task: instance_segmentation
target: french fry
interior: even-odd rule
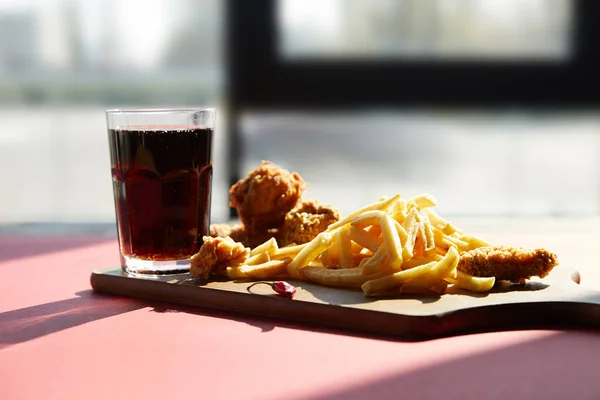
[[[386,294],[400,285],[415,280],[411,287],[414,289],[424,290],[422,288],[430,289],[434,285],[446,277],[451,277],[455,276],[456,268],[458,264],[459,256],[456,249],[451,248],[443,259],[402,271],[376,279],[365,282],[361,287],[366,296],[372,296]],[[412,290],[410,286],[405,290]]]
[[[267,253],[269,254],[273,253],[278,250],[278,245],[276,239],[273,237],[251,250],[250,255],[251,256],[255,256],[263,253]]]
[[[310,262],[309,262],[307,266],[312,267],[326,268],[326,266],[320,261],[321,260],[315,259]]]
[[[307,246],[307,243],[304,244],[288,246],[280,248],[270,254],[270,259],[280,259],[289,257],[294,258],[303,248]]]
[[[339,268],[345,269],[354,267],[354,260],[352,252],[352,244],[350,239],[347,234],[348,230],[348,226],[343,226],[338,232],[336,236],[337,243],[339,250]]]
[[[425,256],[432,257],[436,254],[435,249],[436,245],[432,227],[429,219],[427,215],[421,215],[421,221],[425,237]]]
[[[332,233],[332,242],[330,247],[324,251],[326,253],[326,257],[328,261],[327,265],[335,266],[339,266],[340,252],[340,248],[338,239],[340,232],[343,227],[333,232]]]
[[[375,279],[369,280],[361,286],[363,293],[367,296],[374,296],[389,293],[390,290],[397,287],[402,284],[421,275],[426,274],[430,271],[437,262],[433,261],[426,264],[391,274]]]
[[[442,218],[438,215],[431,209],[428,208],[423,211],[429,218],[431,222],[432,226],[440,230],[447,235],[451,235],[458,232],[462,232],[449,222]]]
[[[228,267],[226,271],[229,278],[232,279],[268,279],[273,278],[286,272],[287,267],[292,260],[289,258],[269,261],[264,263],[255,265],[242,265],[238,267]]]
[[[396,215],[396,214],[404,216],[406,214],[407,208],[407,201],[403,199],[398,199],[392,206],[390,211],[392,215]],[[403,221],[398,221],[401,222]]]
[[[348,237],[353,241],[361,246],[370,250],[376,252],[383,242],[383,239],[355,226],[350,226],[348,230]]]
[[[330,255],[330,249],[326,249],[319,255],[317,259],[326,267],[334,267],[337,265],[338,261],[337,259],[333,259]]]
[[[408,237],[408,235],[405,229],[404,228],[397,220],[393,219],[392,219],[397,231],[401,241],[403,247],[406,242]]]
[[[426,239],[422,222],[419,222],[419,224],[416,230],[415,243],[413,251],[413,256],[425,256],[425,253]]]
[[[400,293],[425,293],[430,292],[443,293],[445,290],[447,285],[443,282],[446,277],[453,279],[457,276],[457,267],[459,259],[459,255],[456,249],[454,247],[450,249],[445,257],[434,265],[427,274],[423,274],[408,282],[400,288]]]
[[[435,243],[436,243],[436,247],[440,248],[446,251],[451,247],[456,247],[462,252],[469,250],[469,243],[448,235],[439,229],[433,226],[433,231]]]
[[[434,207],[437,203],[437,202],[433,196],[426,194],[422,194],[414,197],[408,201],[408,206],[412,205],[416,206],[418,210],[422,210],[426,208]]]
[[[379,217],[379,224],[382,231],[383,241],[387,251],[387,263],[393,271],[400,271],[403,260],[401,252],[401,244],[399,235],[392,219],[389,215],[382,213]]]
[[[359,228],[367,228],[365,227],[378,224],[380,219],[382,215],[386,215],[386,213],[380,210],[371,210],[373,211],[368,211],[356,217],[350,224]]]
[[[298,278],[299,274],[298,273],[300,269],[305,267],[309,262],[313,260],[332,245],[332,234],[327,232],[320,232],[313,240],[307,244],[287,266],[288,274],[293,277]]]
[[[373,253],[368,250],[369,254],[361,253],[363,252],[355,254],[352,255],[353,264],[354,266],[358,266],[361,264],[360,263],[369,258],[372,257]]]
[[[249,265],[256,265],[264,263],[271,260],[270,255],[269,253],[261,253],[255,255],[248,258],[244,264]]]
[[[386,209],[400,198],[400,194],[395,194],[394,196],[366,206],[359,209],[351,213],[344,218],[332,224],[328,227],[326,231],[329,232],[351,222],[358,216],[368,211],[377,210],[384,210]]]
[[[457,271],[457,277],[454,279],[449,277],[445,278],[445,281],[454,285],[459,288],[474,292],[487,292],[492,289],[495,283],[495,277],[476,277],[461,271]]]
[[[374,236],[380,236],[381,234],[381,229],[379,225],[377,224],[378,225],[373,225],[366,228],[365,229],[368,233]]]
[[[414,248],[417,232],[419,225],[418,214],[415,208],[412,208],[408,213],[406,218],[402,226],[406,232],[407,238],[402,250],[402,255],[404,260],[408,260],[413,257],[414,253]]]
[[[437,261],[441,260],[444,256],[437,254],[435,254],[435,255],[431,257],[423,256],[418,256],[414,257],[407,261],[403,262],[402,267],[403,271],[404,270],[412,268],[429,263],[433,261]]]
[[[468,250],[472,250],[481,247],[490,246],[492,245],[488,242],[480,238],[474,236],[464,235],[460,235],[458,239],[468,244]]]
[[[400,224],[403,224],[406,216],[406,212],[402,211],[397,211],[399,212],[393,212],[391,215],[391,216],[394,220]]]
[[[379,248],[373,255],[373,256],[365,260],[361,265],[363,269],[363,274],[370,275],[375,273],[382,269],[383,264],[385,263],[387,254],[388,254],[385,242]]]
[[[351,240],[350,236],[349,235],[349,229],[348,231],[348,237],[350,238],[351,248],[351,253],[354,255],[360,254],[361,252],[364,248],[365,247]]]
[[[458,260],[462,252],[491,244],[475,236],[466,235],[449,222],[437,215],[431,208],[436,205],[435,199],[428,195],[418,195],[406,201],[397,194],[356,210],[330,226],[308,243],[279,248],[275,239],[270,239],[252,250],[244,265],[227,267],[228,276],[232,279],[267,279],[285,275],[329,286],[360,287],[366,296],[374,296],[392,293],[445,293],[448,284],[471,291],[489,291],[494,284],[494,278],[479,278],[457,271]]]
[[[300,277],[305,280],[323,285],[340,287],[359,288],[364,283],[372,277],[362,275],[362,271],[360,268],[338,269],[333,269],[313,267],[306,267],[300,270]]]

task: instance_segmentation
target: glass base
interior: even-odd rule
[[[158,276],[178,274],[189,273],[190,269],[190,259],[162,261],[144,260],[133,258],[123,257],[123,271],[129,274],[145,276]]]

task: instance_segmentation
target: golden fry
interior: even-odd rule
[[[407,208],[407,201],[403,199],[399,199],[392,205],[391,210],[391,212],[392,216],[397,215],[402,215],[402,219],[403,219],[405,214],[406,214]],[[401,222],[403,221],[398,221]]]
[[[305,247],[306,247],[307,243],[303,244],[283,247],[278,249],[274,252],[270,254],[270,258],[273,259],[280,259],[289,257],[293,258],[294,257]]]
[[[351,240],[364,247],[374,252],[376,252],[383,242],[383,239],[368,232],[360,228],[354,226],[350,226],[348,232],[348,236]]]
[[[393,220],[394,226],[395,226],[403,246],[406,242],[408,237],[408,235],[401,223],[394,219]]]
[[[351,225],[360,228],[366,228],[366,227],[378,224],[380,219],[382,215],[386,215],[386,213],[382,211],[378,210],[371,210],[373,211],[368,211],[356,217],[351,223]]]
[[[337,245],[339,249],[339,267],[343,269],[350,268],[354,267],[354,261],[352,251],[352,244],[350,239],[347,234],[348,230],[347,225],[339,230],[336,236]]]
[[[409,269],[398,272],[365,282],[361,287],[365,296],[371,296],[384,294],[404,283],[421,275],[428,273],[437,262],[433,261],[432,262]]]
[[[426,194],[422,194],[414,197],[408,201],[408,206],[412,205],[416,206],[418,210],[422,210],[426,208],[433,207],[437,205],[437,201],[430,195]]]
[[[433,261],[440,261],[443,257],[443,255],[437,254],[434,255],[430,257],[428,256],[416,256],[407,261],[403,262],[402,267],[403,270],[405,270],[429,263]]]
[[[238,267],[227,267],[227,274],[230,279],[270,279],[285,273],[288,265],[292,261],[290,257],[285,259],[268,261],[264,263],[256,265],[242,265]]]
[[[293,277],[298,278],[299,276],[298,271],[304,267],[332,245],[332,234],[327,232],[323,232],[319,234],[302,249],[287,267],[288,274]]]
[[[459,288],[479,292],[489,291],[495,283],[494,278],[478,278],[456,270],[461,252],[491,245],[485,240],[465,234],[433,211],[436,201],[433,197],[425,194],[404,200],[397,194],[361,208],[333,224],[308,243],[280,248],[273,237],[252,250],[244,265],[227,267],[227,274],[232,279],[271,279],[285,275],[329,286],[361,288],[366,297],[392,293],[444,293],[449,283]]]
[[[469,248],[469,243],[468,243],[457,238],[443,233],[444,232],[435,227],[433,227],[433,231],[435,242],[437,247],[447,251],[451,247],[455,247],[461,252],[467,251]]]
[[[425,256],[425,252],[426,240],[424,230],[424,228],[421,221],[419,224],[416,230],[415,243],[413,251],[413,256]]]
[[[306,267],[299,271],[301,278],[321,285],[342,287],[359,288],[364,283],[371,278],[362,274],[362,270],[360,268],[338,269],[332,269],[313,267]]]
[[[327,229],[328,232],[340,227],[351,222],[358,216],[368,211],[377,210],[385,210],[396,201],[400,198],[399,194],[394,195],[394,196],[366,206],[359,209],[353,212],[344,218],[335,223],[331,224]]]
[[[430,292],[443,293],[442,289],[445,291],[447,284],[443,283],[444,279],[448,277],[453,278],[457,276],[457,268],[459,257],[457,250],[455,248],[451,248],[445,257],[434,265],[427,274],[423,274],[408,282],[400,288],[400,293],[425,293]]]
[[[377,224],[378,225],[373,225],[366,228],[365,227],[365,231],[374,236],[375,236],[379,237],[381,234],[381,229],[379,225]]]
[[[407,238],[402,250],[403,259],[408,260],[413,257],[414,253],[414,248],[417,232],[419,225],[418,213],[416,209],[412,208],[408,213],[403,225],[402,226],[406,232]]]
[[[258,255],[262,253],[266,253],[270,254],[278,250],[278,245],[276,239],[273,237],[251,250],[250,255],[251,256],[253,256]]]
[[[456,248],[451,248],[443,259],[437,262],[433,262],[402,271],[376,279],[365,282],[362,286],[363,291],[366,296],[372,296],[385,294],[396,288],[400,285],[415,280],[412,284],[412,289],[410,285],[406,290],[429,290],[434,285],[446,277],[452,277],[456,276],[456,268],[458,264],[459,256]]]
[[[383,241],[387,251],[387,262],[393,271],[400,271],[403,260],[401,252],[401,248],[402,248],[399,235],[392,219],[389,215],[382,213],[379,218],[379,224],[381,228],[383,237]]]
[[[379,248],[373,255],[373,256],[365,260],[361,265],[363,268],[363,273],[366,275],[374,274],[381,270],[383,265],[386,261],[387,251],[387,247],[384,242]]]
[[[262,254],[257,254],[247,259],[245,263],[243,264],[250,265],[256,265],[261,264],[267,262],[271,260],[270,255],[269,253],[260,253]]]
[[[440,230],[447,235],[451,235],[455,233],[460,233],[462,232],[449,222],[442,218],[438,215],[431,209],[428,208],[423,211],[429,218],[431,222],[432,226]]]
[[[436,253],[435,248],[436,247],[434,233],[429,219],[427,215],[421,216],[421,221],[424,232],[425,240],[425,255],[431,257],[435,256]]]
[[[446,282],[453,284],[459,288],[474,292],[487,292],[492,289],[495,283],[495,277],[476,277],[458,270],[456,279],[450,278],[445,278]]]
[[[360,254],[365,247],[353,241],[352,240],[349,235],[348,235],[349,239],[350,238],[351,247],[351,251],[353,255],[355,255]],[[349,234],[349,230],[348,229],[348,233]]]
[[[468,250],[472,250],[481,247],[490,246],[492,245],[488,242],[480,238],[474,236],[464,235],[459,235],[458,239],[468,244]]]

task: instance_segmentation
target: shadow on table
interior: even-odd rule
[[[87,236],[83,235],[49,236],[36,236],[24,235],[10,236],[2,234],[0,237],[0,262],[18,258],[29,257],[72,249],[92,245],[114,241],[116,246],[117,242],[115,238],[102,235],[91,235]]]
[[[257,316],[249,314],[245,314],[234,311],[228,311],[183,305],[179,305],[166,303],[155,303],[150,311],[160,313],[176,313],[181,312],[196,315],[225,319],[249,325],[259,329],[263,333],[268,333],[272,331],[276,328],[299,330],[355,337],[376,339],[397,342],[419,342],[424,340],[423,338],[403,337],[380,334],[367,331],[363,331],[332,327],[319,323],[288,321],[274,317],[266,316]]]
[[[148,306],[148,302],[118,297],[112,297],[95,293],[91,290],[87,290],[76,293],[78,297],[6,312],[0,314],[0,349],[19,343],[94,321],[139,309]]]
[[[598,379],[598,361],[600,357],[600,337],[597,332],[571,331],[552,333],[530,340],[500,348],[486,350],[433,365],[428,365],[427,360],[423,360],[424,367],[418,367],[411,371],[394,373],[393,369],[382,370],[380,379],[348,385],[342,389],[317,389],[319,394],[294,397],[309,400],[398,399],[403,398],[428,399],[465,399],[469,398],[486,399],[565,399],[569,398],[586,399],[600,399],[600,383]]]

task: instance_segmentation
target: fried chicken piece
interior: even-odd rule
[[[248,235],[260,234],[272,229],[280,228],[283,224],[285,216],[291,209],[295,207],[306,187],[305,183],[301,176],[295,172],[291,173],[268,161],[263,161],[260,166],[250,172],[246,178],[240,180],[230,188],[230,206],[236,208],[240,219],[244,225]]]
[[[224,224],[210,224],[210,237],[231,237],[235,241],[243,244],[247,247],[247,237],[244,225],[240,224],[236,224],[232,225],[223,223]]]
[[[190,262],[190,273],[192,277],[200,277],[206,279],[212,274],[217,275],[226,276],[226,267],[243,264],[249,256],[250,249],[228,237],[215,237],[205,236],[203,244],[198,253],[192,256]]]
[[[212,224],[210,227],[210,237],[230,237],[236,242],[242,243],[244,246],[253,248],[278,235],[278,229],[271,229],[264,232],[258,233],[251,235],[247,235],[245,229],[244,225],[240,224],[231,225],[227,224]]]
[[[545,249],[527,249],[508,247],[503,247],[485,246],[461,254],[457,269],[463,272],[480,277],[490,277],[494,276],[497,280],[504,280],[516,283],[522,283],[534,276],[542,278],[548,275],[549,273],[558,263],[556,255]]]
[[[301,244],[309,242],[322,232],[331,224],[340,220],[340,211],[327,205],[322,205],[313,200],[302,200],[297,207],[286,214],[283,227],[278,238],[279,245],[283,247],[292,244]]]
[[[253,249],[259,245],[274,237],[277,239],[279,233],[279,229],[269,229],[269,230],[251,235],[248,235],[247,240],[245,244]]]

